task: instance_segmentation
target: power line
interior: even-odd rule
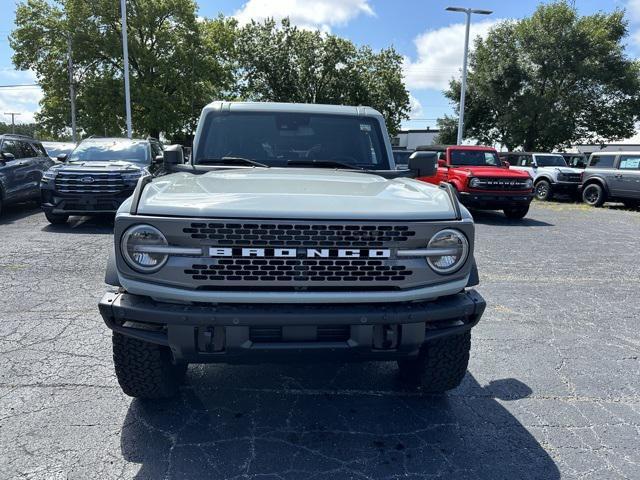
[[[15,84],[13,85],[0,85],[0,88],[25,88],[40,87],[40,85],[36,84]]]

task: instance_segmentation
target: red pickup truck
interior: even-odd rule
[[[526,216],[533,197],[533,180],[528,173],[514,169],[510,169],[508,163],[501,161],[497,152],[494,148],[483,146],[441,146],[429,145],[420,147],[416,150],[438,152],[438,167],[436,176],[418,178],[420,180],[438,185],[442,182],[447,182],[454,186],[461,202],[470,209],[502,210],[507,218],[520,219]]]

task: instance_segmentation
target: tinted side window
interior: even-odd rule
[[[22,152],[22,158],[28,158],[37,157],[38,155],[33,147],[29,143],[25,142],[19,142],[19,147]]]
[[[613,168],[615,157],[614,155],[592,155],[589,166],[593,168]]]
[[[37,152],[38,156],[43,157],[48,157],[48,155],[46,151],[41,143],[33,143],[32,145],[35,149]]]
[[[531,156],[529,155],[518,155],[515,160],[515,161],[514,165],[519,166],[527,167],[531,165]]]
[[[640,170],[640,156],[634,155],[623,155],[620,157],[620,161],[619,168],[622,170]]]
[[[2,144],[2,153],[9,153],[13,154],[16,159],[22,158],[22,153],[17,141],[13,140],[5,140]]]
[[[154,142],[150,142],[153,159],[154,158],[158,156],[161,156],[163,153],[161,148],[160,145]]]

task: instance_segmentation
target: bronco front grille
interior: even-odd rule
[[[295,341],[320,342],[344,342],[350,339],[350,325],[321,325],[319,326],[310,328],[308,337],[298,335]],[[294,340],[288,340],[287,336],[283,331],[283,327],[279,326],[255,326],[250,328],[250,340],[255,343],[280,343]]]
[[[208,281],[226,282],[230,281],[259,282],[390,282],[399,282],[405,280],[414,273],[404,265],[386,265],[383,260],[329,259],[313,259],[309,260],[297,259],[286,260],[282,259],[256,259],[227,258],[214,260],[209,264],[193,264],[190,269],[185,269],[184,273],[197,281]]]
[[[70,172],[60,171],[55,178],[55,188],[58,193],[67,194],[117,194],[125,189],[125,185],[120,173],[106,172]]]
[[[416,235],[415,231],[404,225],[353,225],[323,224],[267,223],[191,223],[189,227],[184,227],[183,232],[194,239],[206,240],[213,245],[225,246],[314,247],[380,247],[389,242],[405,242]]]
[[[527,190],[532,187],[526,185],[527,180],[504,178],[497,178],[489,177],[487,178],[479,178],[480,184],[474,188],[474,189],[507,191],[514,190]]]

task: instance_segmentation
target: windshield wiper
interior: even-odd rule
[[[286,165],[293,165],[310,166],[324,168],[340,168],[354,170],[364,170],[363,168],[356,166],[336,161],[330,160],[308,160],[297,159],[293,160],[289,160]]]
[[[266,168],[270,168],[270,166],[247,158],[226,156],[221,158],[210,158],[202,159],[198,160],[198,164],[206,165],[219,164],[227,165],[240,164],[250,165],[260,167]]]

